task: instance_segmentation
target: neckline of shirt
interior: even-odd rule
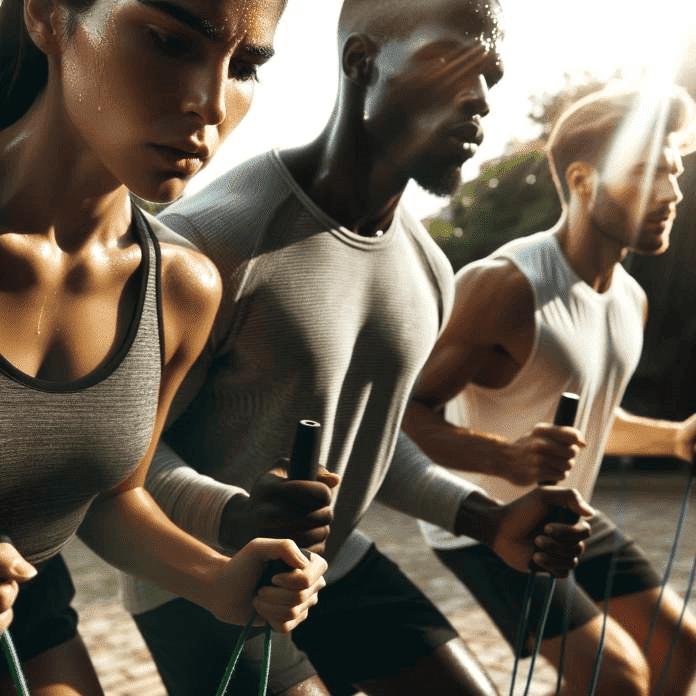
[[[128,329],[120,345],[103,362],[90,372],[73,380],[61,382],[39,378],[23,372],[0,353],[0,374],[36,391],[51,393],[67,393],[80,391],[98,385],[106,380],[117,371],[129,353],[136,339],[142,319],[149,282],[152,261],[149,241],[150,237],[149,226],[142,212],[132,203],[132,224],[142,255],[140,265],[136,272],[140,274],[138,295],[133,314],[130,319]]]
[[[342,225],[322,210],[307,194],[299,185],[281,158],[278,149],[274,149],[269,152],[271,161],[298,198],[302,203],[314,216],[321,224],[327,227],[327,231],[350,245],[365,249],[372,249],[381,248],[391,244],[393,239],[397,236],[400,226],[397,221],[401,213],[402,205],[401,201],[397,206],[390,226],[385,230],[380,230],[381,234],[365,236],[359,234]]]
[[[590,298],[594,298],[594,301],[604,303],[608,302],[613,297],[617,283],[617,277],[616,273],[620,271],[615,267],[611,283],[607,289],[603,292],[599,292],[594,289],[583,279],[578,275],[570,263],[559,241],[556,233],[550,232],[551,237],[555,248],[566,272],[573,281],[572,286],[576,287]],[[615,265],[620,266],[620,264]]]

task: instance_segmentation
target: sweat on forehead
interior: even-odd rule
[[[344,0],[339,21],[339,32],[343,37],[353,33],[363,33],[380,42],[404,39],[417,31],[420,27],[437,21],[474,35],[485,34],[497,39],[502,37],[502,28],[500,24],[500,6],[497,0]]]

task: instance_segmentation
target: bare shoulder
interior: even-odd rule
[[[456,293],[451,322],[475,327],[479,335],[494,337],[526,320],[533,320],[534,297],[532,288],[527,278],[513,263],[506,259],[494,259],[486,258],[463,267],[456,275]]]
[[[151,215],[145,213],[153,233],[159,243],[162,258],[161,279],[162,297],[165,315],[169,312],[192,313],[205,312],[210,302],[216,306],[219,302],[221,290],[220,276],[214,263],[197,248],[192,242],[175,232],[161,221]]]
[[[213,261],[192,246],[182,246],[176,243],[168,242],[160,244],[162,261],[161,276],[162,297],[165,309],[189,315],[207,312],[212,304],[216,309],[221,295],[221,282],[219,273]]]

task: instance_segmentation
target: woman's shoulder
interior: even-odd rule
[[[162,307],[165,319],[179,316],[184,324],[194,322],[199,317],[205,324],[210,316],[215,314],[220,300],[222,286],[220,276],[215,264],[190,241],[172,230],[160,220],[145,212],[145,216],[159,248],[161,261],[160,280]]]

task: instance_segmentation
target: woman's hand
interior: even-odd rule
[[[225,570],[215,577],[207,591],[210,600],[201,602],[220,620],[230,623],[245,624],[254,609],[261,619],[260,624],[268,622],[275,631],[288,633],[306,618],[310,607],[318,602],[317,594],[326,584],[322,576],[327,567],[326,561],[319,555],[311,552],[309,560],[292,540],[284,539],[258,538],[251,541],[230,559]],[[258,584],[267,562],[282,559],[292,570],[273,575],[271,585],[258,588]]]
[[[0,632],[4,632],[10,626],[13,616],[12,607],[19,591],[19,583],[25,582],[36,576],[37,572],[36,568],[27,562],[10,543],[3,541],[0,545],[0,591]]]

